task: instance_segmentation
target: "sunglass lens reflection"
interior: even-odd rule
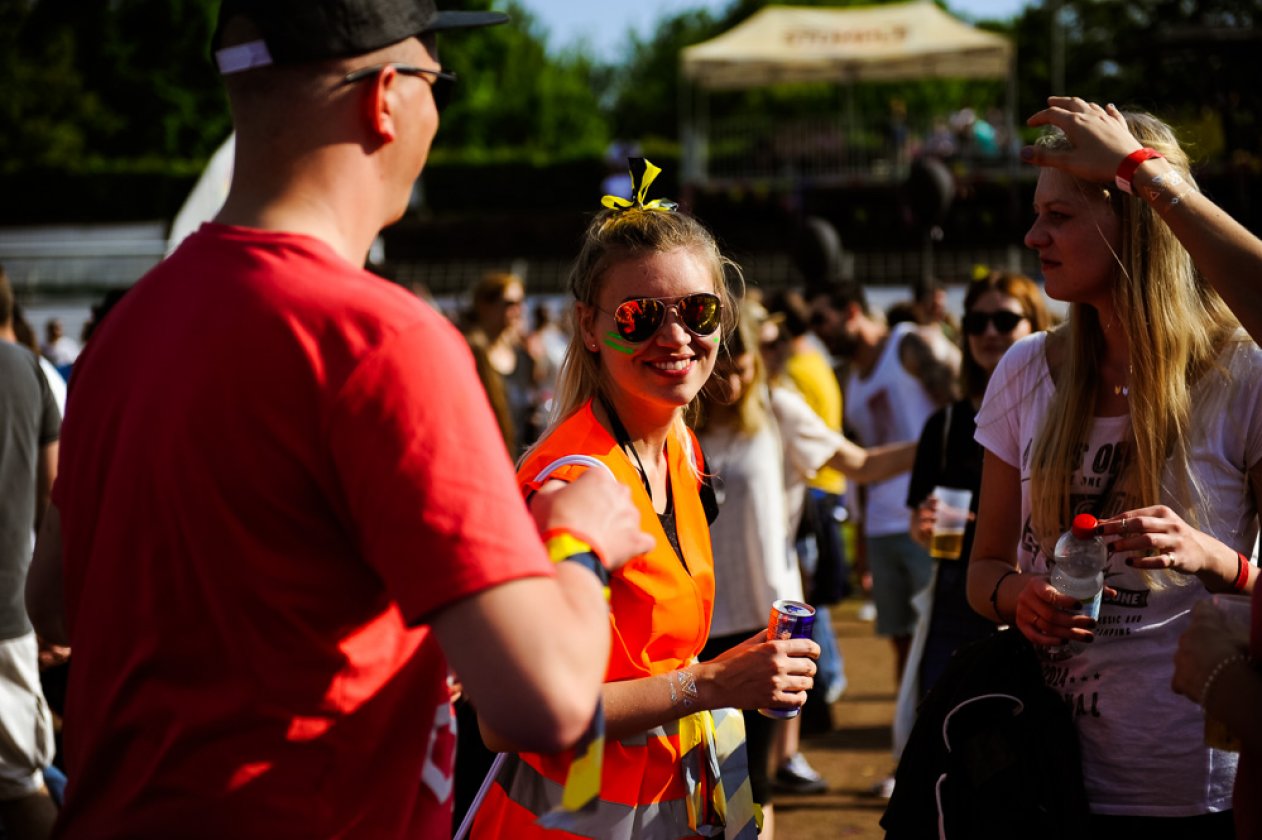
[[[619,334],[630,342],[641,342],[652,336],[662,322],[665,308],[660,301],[652,299],[636,299],[627,301],[620,305],[615,312],[615,318]]]
[[[709,335],[717,329],[719,317],[719,301],[716,296],[708,294],[698,294],[687,297],[680,302],[680,315],[686,326],[692,331],[701,335]]]

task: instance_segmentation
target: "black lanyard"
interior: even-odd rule
[[[616,441],[624,451],[628,450],[634,459],[650,501],[651,508],[653,504],[653,493],[647,475],[637,451],[632,444],[628,433],[613,407],[602,392],[598,398],[609,417]],[[680,544],[671,496],[671,484],[668,476],[667,485],[667,507],[665,512],[657,515],[669,543],[686,571],[690,572]]]
[[[653,503],[653,493],[644,467],[636,449],[632,444],[628,433],[613,407],[603,393],[596,395],[608,416],[614,433],[615,439],[621,449],[629,451],[634,460],[651,503]]]

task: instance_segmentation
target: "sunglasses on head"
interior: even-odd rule
[[[624,339],[633,343],[640,343],[652,337],[661,326],[669,309],[675,308],[681,321],[688,330],[699,336],[709,336],[717,330],[720,324],[721,304],[719,297],[711,293],[696,293],[679,297],[651,298],[636,298],[625,301],[618,305],[612,313],[618,334]]]
[[[344,77],[341,84],[352,84],[376,75],[386,68],[391,67],[401,74],[430,79],[431,90],[436,109],[440,114],[451,101],[457,77],[455,73],[429,68],[424,68],[406,64],[392,62],[384,64],[370,66],[353,71]]]
[[[965,314],[962,323],[964,331],[969,335],[978,336],[984,333],[988,324],[993,324],[997,332],[1001,334],[1007,334],[1013,331],[1022,321],[1027,320],[1025,315],[1008,310],[1000,310],[990,313],[974,311]]]

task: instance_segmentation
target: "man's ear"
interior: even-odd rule
[[[394,67],[387,65],[375,76],[361,100],[365,119],[378,140],[384,143],[395,141],[397,135],[397,128],[394,118],[394,109],[398,106],[394,93],[399,74]]]

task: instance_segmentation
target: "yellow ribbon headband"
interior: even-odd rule
[[[602,198],[602,205],[610,210],[623,211],[631,209],[651,210],[661,212],[674,212],[679,205],[675,202],[660,198],[645,202],[645,198],[649,187],[662,170],[644,158],[632,157],[627,159],[631,178],[634,201],[618,196],[607,194]]]

